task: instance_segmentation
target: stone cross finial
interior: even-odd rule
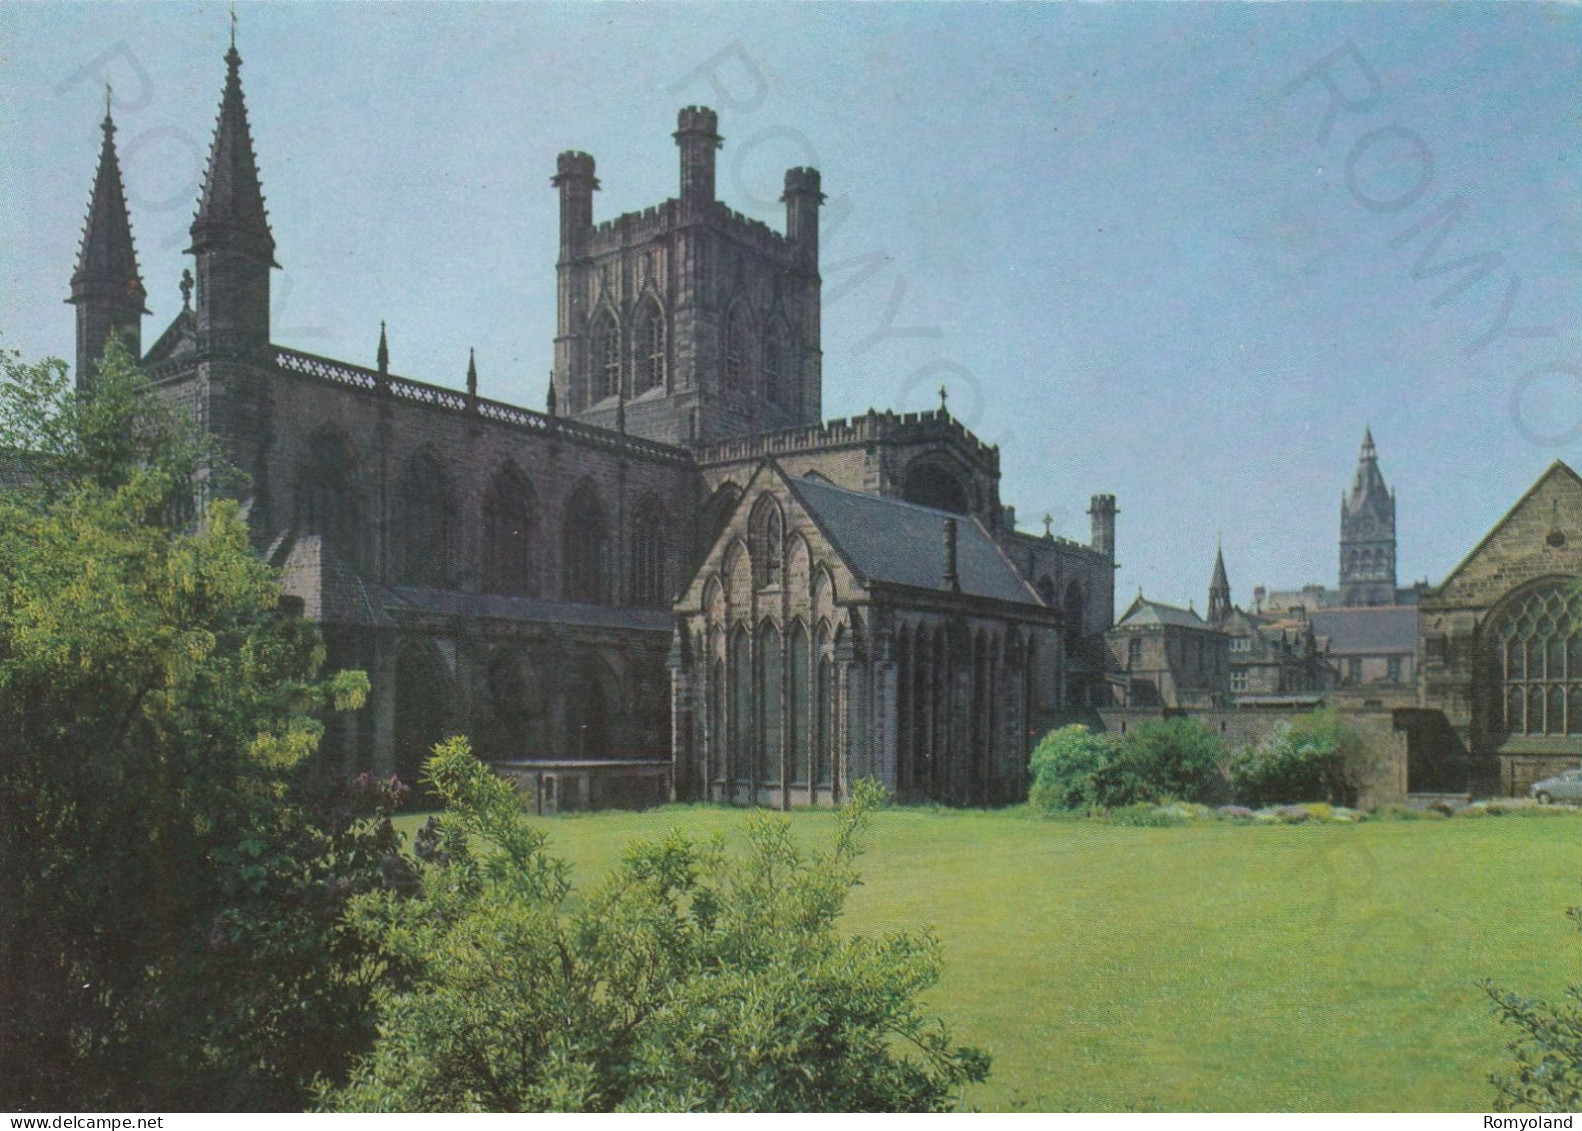
[[[1047,538],[1052,538],[1052,524],[1053,520],[1052,515],[1046,512],[1042,518],[1044,526],[1044,536]]]
[[[941,412],[947,412],[948,391],[946,386],[942,384],[939,390],[940,402],[940,408]]]
[[[179,286],[182,297],[183,311],[190,310],[190,302],[194,284],[193,276],[189,269],[183,269]]]

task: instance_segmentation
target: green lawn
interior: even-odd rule
[[[1562,913],[1582,896],[1582,819],[1505,817],[1335,826],[1136,828],[1044,821],[1022,810],[993,813],[901,809],[877,815],[847,919],[853,932],[930,925],[945,944],[946,971],[929,1004],[949,1020],[958,1040],[986,1048],[995,1058],[990,1082],[968,1092],[967,1105],[988,1110],[1486,1110],[1492,1101],[1486,1074],[1503,1063],[1502,1034],[1477,983],[1485,977],[1551,999],[1582,976],[1582,942]],[[549,819],[553,848],[573,862],[579,881],[603,873],[628,841],[676,826],[693,832],[738,826],[741,812],[675,807],[643,814],[611,813]],[[799,834],[817,838],[830,824],[827,814],[792,813]]]

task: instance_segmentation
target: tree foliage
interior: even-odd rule
[[[682,1111],[943,1110],[952,1106],[962,1085],[986,1077],[988,1057],[952,1044],[944,1025],[923,1015],[917,1000],[939,977],[939,945],[928,935],[893,933],[877,939],[842,937],[835,927],[856,876],[858,835],[876,798],[868,787],[838,813],[833,846],[808,855],[796,846],[784,818],[756,817],[747,824],[745,852],[731,854],[720,840],[699,843],[677,832],[628,848],[619,867],[597,888],[574,897],[565,864],[548,853],[544,831],[524,820],[516,792],[475,760],[464,739],[451,739],[429,764],[430,783],[449,808],[420,838],[419,851],[429,860],[418,899],[374,893],[356,901],[355,927],[409,976],[379,991],[379,1041],[344,1087],[324,1090],[323,1104],[339,1110],[452,1111]]]
[[[1489,1077],[1496,1090],[1496,1111],[1574,1112],[1582,1108],[1582,985],[1569,986],[1564,1002],[1548,1002],[1526,998],[1489,983],[1484,987],[1497,1008],[1501,1021],[1515,1026],[1520,1032],[1507,1046],[1515,1061],[1508,1070]],[[1575,926],[1582,931],[1582,906],[1566,912]]]
[[[1222,767],[1227,755],[1223,742],[1203,725],[1182,717],[1144,723],[1121,736],[1092,732],[1082,725],[1071,725],[1047,734],[1034,751],[1031,762],[1033,782],[1029,795],[1033,804],[1044,809],[1106,809],[1170,799],[1197,802],[1215,801],[1224,790]]]
[[[1251,806],[1316,801],[1345,805],[1355,804],[1357,792],[1349,770],[1360,759],[1362,740],[1341,722],[1333,709],[1319,709],[1278,728],[1268,738],[1242,753],[1231,765],[1231,781],[1238,803]]]
[[[302,766],[321,736],[323,710],[360,704],[368,684],[360,672],[320,678],[323,649],[312,626],[279,613],[276,580],[253,552],[236,503],[216,498],[199,515],[191,500],[223,480],[214,453],[189,419],[151,392],[123,346],[112,342],[88,398],[71,394],[62,362],[24,364],[15,352],[0,351],[0,449],[10,470],[0,485],[0,896],[0,1087],[10,1108],[265,1108],[299,1106],[312,1073],[335,1069],[338,1048],[355,1047],[374,970],[336,931],[340,909],[355,891],[404,882],[389,822],[359,822],[354,813],[390,807],[390,783],[311,784]]]

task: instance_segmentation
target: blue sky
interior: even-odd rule
[[[825,184],[825,406],[827,416],[934,406],[942,378],[961,417],[1002,450],[1003,494],[1030,530],[1047,510],[1059,533],[1086,539],[1089,495],[1119,496],[1119,601],[1136,592],[1202,606],[1219,532],[1238,602],[1255,586],[1335,581],[1338,502],[1369,424],[1398,499],[1401,579],[1441,579],[1554,458],[1582,463],[1582,343],[1575,304],[1582,278],[1582,8],[1545,5],[516,5],[240,5],[244,86],[282,270],[274,276],[277,342],[371,364],[381,318],[389,321],[393,370],[456,385],[475,346],[484,394],[541,408],[554,333],[555,153],[580,148],[598,158],[600,219],[676,193],[675,109],[713,104],[721,116],[720,196],[779,228],[778,182],[786,165],[818,164]],[[0,335],[27,356],[72,354],[72,310],[63,305],[94,165],[105,78],[110,80],[154,338],[178,308],[182,250],[223,79],[228,5],[10,3],[0,10]],[[1442,267],[1480,255],[1497,257],[1482,277]],[[1332,93],[1345,102],[1320,141]]]

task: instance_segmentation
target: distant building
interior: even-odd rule
[[[1108,634],[1114,707],[1160,707],[1172,709],[1205,709],[1224,705],[1229,694],[1229,636],[1204,620],[1194,610],[1148,600],[1140,593]]]
[[[1376,685],[1410,686],[1415,679],[1417,646],[1417,603],[1429,584],[1423,580],[1406,587],[1397,586],[1396,498],[1383,479],[1371,430],[1366,428],[1352,485],[1341,499],[1338,587],[1309,584],[1295,590],[1254,589],[1253,617],[1310,624],[1317,649],[1327,656],[1339,686],[1349,688]]]
[[[1416,605],[1366,608],[1332,608],[1313,611],[1309,618],[1314,634],[1325,643],[1328,656],[1334,664],[1340,687],[1382,684],[1411,687],[1416,677],[1419,611]]]

